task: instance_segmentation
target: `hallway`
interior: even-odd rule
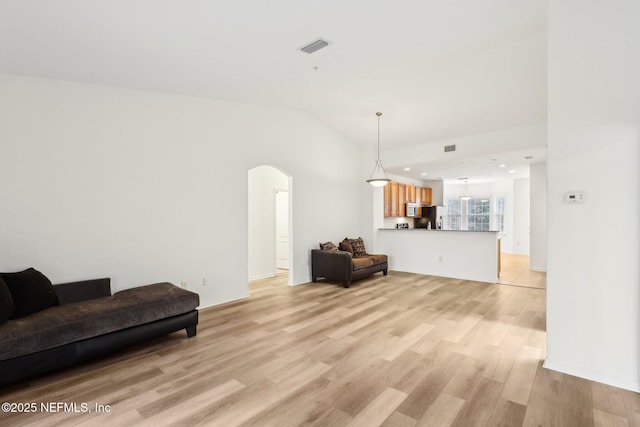
[[[525,255],[521,255],[501,253],[499,283],[516,286],[546,289],[546,272],[529,271],[529,256]]]

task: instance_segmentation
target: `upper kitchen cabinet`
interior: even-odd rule
[[[383,187],[384,193],[384,217],[391,217],[391,186],[391,182]]]
[[[406,215],[406,204],[409,200],[408,199],[408,193],[409,195],[408,187],[409,185],[401,183],[398,183],[398,211],[396,216],[403,217]]]
[[[402,217],[406,216],[406,203],[414,203],[431,204],[432,199],[431,194],[431,188],[416,187],[416,185],[400,183],[392,181],[384,187],[384,217]],[[420,217],[419,213],[416,217]]]
[[[383,187],[384,189],[384,209],[385,217],[396,217],[400,216],[399,203],[399,189],[400,183],[392,181]]]
[[[417,187],[411,184],[405,184],[406,192],[405,191],[406,197],[406,202],[413,203],[417,202],[416,195],[416,189]]]
[[[420,187],[419,190],[419,203],[423,205],[432,205],[432,189],[429,187]]]

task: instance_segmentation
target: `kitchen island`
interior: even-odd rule
[[[435,230],[428,230],[423,228],[401,229],[380,228],[377,233],[376,244],[376,251],[388,255],[389,269],[400,271],[493,283],[498,282],[499,260],[499,236],[497,231]]]

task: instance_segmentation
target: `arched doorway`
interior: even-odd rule
[[[287,275],[287,283],[291,284],[292,278],[292,262],[291,191],[291,177],[280,169],[269,165],[262,165],[248,170],[248,277],[250,281],[283,275]]]

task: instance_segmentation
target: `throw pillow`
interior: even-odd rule
[[[14,273],[0,273],[0,275],[6,284],[11,294],[15,308],[11,318],[20,318],[40,311],[52,306],[58,305],[57,297],[51,281],[40,272],[32,268],[23,271]]]
[[[349,239],[345,237],[345,239],[341,242],[339,244],[339,249],[343,251],[347,251],[351,253],[353,256],[353,249],[351,243]]]
[[[14,305],[12,297],[10,292],[7,286],[0,276],[0,324],[4,323],[10,318],[13,313],[14,309]]]
[[[338,250],[338,248],[334,243],[330,242],[325,242],[327,243],[320,243],[320,249],[323,250]]]
[[[350,239],[350,242],[353,249],[353,256],[355,257],[362,256],[366,255],[366,249],[362,238],[358,237],[360,238],[354,239]]]

